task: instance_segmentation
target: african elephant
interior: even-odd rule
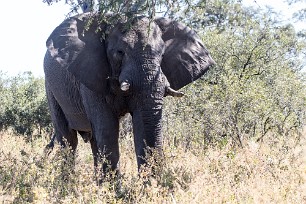
[[[154,149],[162,153],[162,117],[163,99],[166,95],[179,96],[183,95],[179,91],[175,91],[197,79],[205,73],[214,62],[209,53],[195,32],[181,23],[165,18],[158,18],[154,20],[141,16],[135,18],[127,23],[120,21],[114,25],[110,25],[104,22],[99,22],[97,14],[87,13],[65,19],[51,34],[46,42],[47,50],[44,61],[45,82],[48,102],[55,131],[55,136],[61,145],[65,146],[64,138],[74,152],[78,144],[77,131],[91,143],[95,167],[102,153],[106,159],[101,170],[105,173],[109,167],[113,170],[117,170],[119,163],[119,148],[118,144],[119,126],[119,118],[129,112],[132,117],[134,140],[138,167],[145,163],[146,149]],[[87,22],[92,19],[91,24]]]

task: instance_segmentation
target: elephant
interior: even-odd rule
[[[57,26],[46,41],[47,50],[44,59],[45,84],[48,103],[55,132],[54,136],[49,146],[52,146],[55,138],[64,147],[68,145],[74,153],[78,143],[77,132],[86,140],[90,142],[95,166],[102,162],[101,170],[104,175],[109,171],[119,171],[119,119],[126,114],[131,113],[136,156],[138,168],[146,164],[146,154],[154,150],[162,157],[162,120],[163,100],[166,95],[178,97],[183,96],[179,89],[196,80],[208,71],[215,63],[210,54],[195,31],[183,24],[168,18],[160,17],[152,19],[144,16],[136,16],[127,21],[119,20],[115,23],[108,23],[100,20],[98,14],[89,12],[70,17]]]

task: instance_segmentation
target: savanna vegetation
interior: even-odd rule
[[[0,87],[1,97],[0,118],[0,203],[7,203],[306,203],[306,140],[304,131],[306,115],[306,87],[305,74],[306,44],[305,31],[296,29],[290,22],[284,22],[279,14],[268,9],[257,7],[248,7],[238,0],[198,1],[139,1],[138,12],[153,16],[163,14],[179,19],[197,30],[217,64],[202,78],[182,89],[186,96],[179,99],[167,97],[163,117],[164,146],[165,156],[157,167],[154,161],[155,178],[150,170],[138,174],[133,145],[132,130],[128,116],[121,122],[120,144],[122,178],[120,188],[111,179],[98,186],[95,181],[90,145],[80,142],[74,169],[68,181],[62,179],[69,166],[63,164],[62,160],[67,160],[66,153],[57,146],[49,155],[44,152],[44,148],[53,132],[44,91],[44,79],[35,77],[28,72],[14,77],[9,77],[1,72]],[[98,6],[102,14],[106,9],[123,13],[129,11],[130,1],[100,1]],[[66,1],[75,8],[77,1]],[[296,16],[303,20],[303,9]],[[117,5],[125,5],[124,9]]]

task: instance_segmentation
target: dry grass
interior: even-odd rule
[[[69,169],[62,165],[62,158],[56,149],[48,157],[44,157],[43,149],[47,142],[43,139],[38,139],[28,144],[20,137],[13,136],[8,133],[0,133],[0,203],[111,203],[306,203],[306,141],[304,135],[300,140],[296,137],[277,139],[271,138],[262,143],[248,142],[243,149],[236,149],[229,146],[222,147],[211,147],[204,150],[187,150],[181,147],[174,147],[170,144],[165,144],[165,162],[161,168],[157,168],[158,175],[155,179],[145,174],[151,174],[147,171],[138,176],[135,157],[132,149],[133,143],[130,135],[121,141],[121,168],[123,175],[121,181],[121,190],[115,190],[116,186],[113,182],[105,182],[101,186],[97,186],[94,179],[91,152],[89,146],[80,141],[75,171],[71,173],[69,181],[63,181],[63,172]]]

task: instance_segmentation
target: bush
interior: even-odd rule
[[[30,72],[26,72],[15,77],[7,77],[2,73],[0,88],[2,105],[0,111],[0,126],[2,130],[12,129],[15,134],[25,135],[29,137],[36,132],[36,134],[41,134],[45,131],[50,131],[51,127],[51,120],[49,112],[45,93],[44,82],[44,78],[35,78]]]
[[[77,153],[75,169],[70,174],[70,180],[63,180],[63,173],[68,170],[70,166],[62,166],[66,159],[65,152],[57,145],[52,153],[47,156],[42,153],[46,143],[45,138],[34,138],[31,144],[26,143],[24,138],[0,133],[0,203],[285,203],[305,203],[305,138],[292,137],[288,139],[270,137],[266,143],[259,144],[255,142],[250,142],[243,148],[233,148],[229,145],[225,145],[221,152],[220,148],[208,147],[204,152],[201,147],[191,150],[186,150],[180,147],[174,149],[165,144],[165,156],[163,160],[164,165],[160,166],[156,169],[156,178],[152,177],[152,171],[144,171],[138,174],[133,145],[133,137],[121,138],[120,146],[121,154],[120,163],[122,175],[120,190],[116,189],[114,182],[104,182],[100,185],[96,185],[90,145],[80,141]]]
[[[246,16],[239,24],[227,24],[227,29],[203,28],[203,42],[209,49],[218,65],[210,69],[208,74],[184,89],[186,96],[179,100],[168,98],[164,114],[166,126],[165,131],[167,135],[173,135],[174,144],[178,137],[188,149],[192,143],[199,145],[205,145],[215,143],[222,144],[230,142],[241,146],[247,139],[262,140],[268,134],[289,136],[300,131],[305,122],[306,98],[305,76],[301,71],[302,63],[301,54],[305,47],[305,41],[297,37],[293,27],[289,25],[279,25],[269,18],[260,19],[253,15]],[[266,13],[261,13],[263,17]]]

